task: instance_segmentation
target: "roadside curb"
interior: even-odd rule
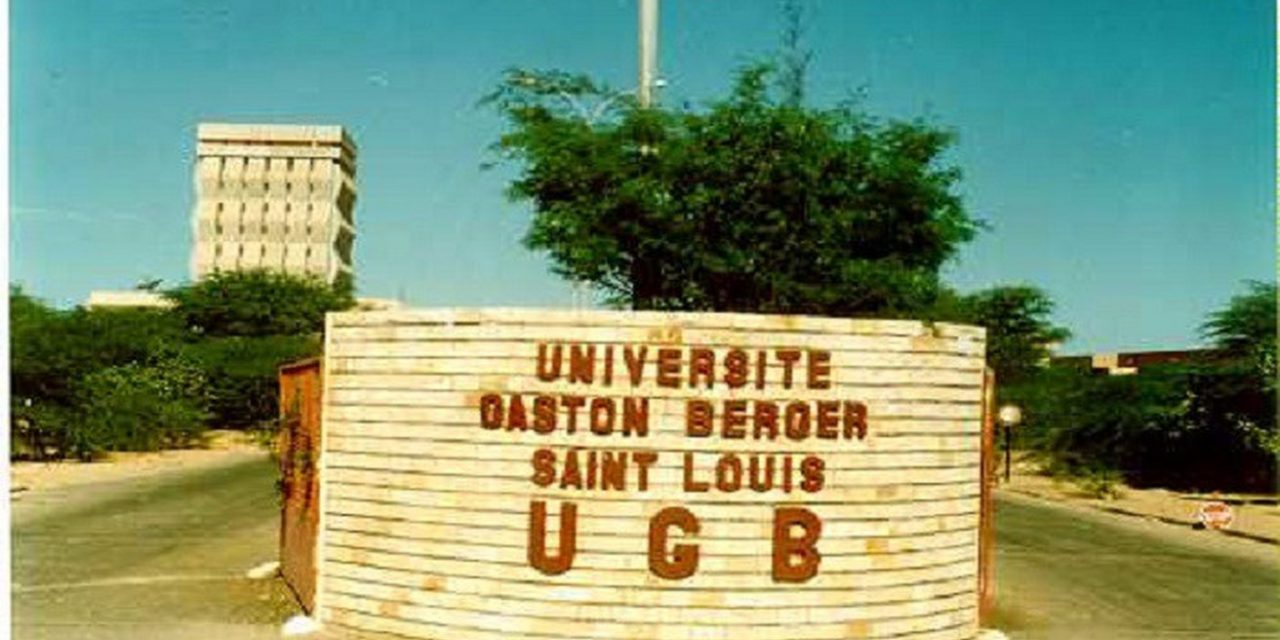
[[[1082,505],[1095,510],[1116,514],[1158,521],[1168,524],[1176,525],[1185,527],[1194,524],[1186,520],[1137,511],[1120,507],[1098,505],[1087,502],[1078,502],[1065,500],[1048,494],[1032,490],[1008,487],[1004,487],[999,490],[1057,503]],[[1228,529],[1219,529],[1218,532],[1224,535],[1251,540],[1257,542],[1280,546],[1280,538]]]

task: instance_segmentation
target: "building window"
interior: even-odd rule
[[[220,257],[222,253],[222,246],[220,245],[215,245],[215,256]]]
[[[220,202],[219,201],[216,205],[216,211],[220,213],[224,210],[224,203]]]
[[[267,225],[263,224],[261,227],[261,234],[265,235],[268,233],[268,229]]]
[[[219,235],[223,234],[223,228],[221,224],[216,224],[215,227],[215,233]]]

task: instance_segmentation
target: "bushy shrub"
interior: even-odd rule
[[[278,367],[288,362],[319,354],[325,313],[349,308],[354,305],[350,278],[340,278],[333,286],[319,279],[267,271],[216,272],[199,281],[166,292],[166,296],[175,302],[173,313],[194,337],[183,347],[183,355],[199,366],[209,379],[211,420],[220,428],[253,428],[277,417]]]
[[[210,382],[209,389],[211,421],[219,427],[234,428],[249,428],[278,417],[278,367],[289,362],[319,354],[322,345],[317,338],[309,336],[211,337],[192,343],[184,348],[184,355],[199,366]]]
[[[1102,377],[1071,369],[1054,368],[1016,387],[1005,389],[1002,396],[1024,407],[1024,424],[1019,433],[1023,445],[1049,455],[1051,464],[1062,471],[1080,474],[1106,469],[1127,471],[1139,442],[1151,439],[1147,434],[1167,431],[1177,418],[1170,411],[1180,403],[1179,390],[1165,378],[1153,376],[1126,376]]]
[[[20,287],[10,287],[11,369],[11,440],[13,456],[41,459],[87,454],[113,446],[110,442],[104,444],[85,421],[85,384],[94,373],[118,367],[143,367],[186,339],[186,331],[173,315],[162,309],[87,309],[57,310],[24,293]]]
[[[322,332],[325,312],[347,309],[354,306],[349,280],[344,279],[331,286],[323,280],[264,270],[216,272],[199,281],[165,292],[165,296],[175,303],[171,313],[187,328],[202,336],[234,336],[251,337],[312,334]]]
[[[1150,473],[1138,478],[1138,482],[1179,488],[1266,491],[1274,490],[1276,477],[1276,457],[1280,452],[1280,443],[1276,426],[1274,385],[1258,378],[1254,363],[1244,360],[1233,360],[1212,366],[1191,367],[1183,371],[1184,393],[1184,409],[1177,429],[1163,437],[1146,443],[1143,455],[1156,463]]]
[[[77,386],[77,420],[68,431],[67,450],[80,458],[90,458],[103,451],[148,451],[171,447],[187,447],[199,442],[208,414],[207,384],[205,377],[198,368],[179,359],[166,359],[153,362],[109,367],[86,375]]]
[[[1019,385],[1004,389],[1002,395],[1024,407],[1024,424],[1019,434],[1020,445],[1041,453],[1052,471],[1087,477],[1117,471],[1130,485],[1192,490],[1272,490],[1276,477],[1277,431],[1273,412],[1275,392],[1260,382],[1248,363],[1224,362],[1145,367],[1138,375],[1103,376],[1066,368],[1052,368]]]
[[[1075,477],[1075,482],[1086,495],[1093,498],[1105,500],[1114,500],[1123,496],[1122,483],[1122,476],[1113,469],[1100,468],[1088,471]]]
[[[75,410],[70,406],[26,398],[19,402],[15,402],[11,411],[10,446],[11,458],[41,460],[58,459],[66,456],[71,442],[70,431],[76,423]]]
[[[89,458],[101,451],[186,446],[197,441],[206,423],[224,427],[254,427],[277,418],[277,368],[282,364],[319,353],[324,313],[352,306],[352,285],[347,277],[332,286],[316,279],[266,272],[219,273],[166,293],[176,303],[173,309],[56,309],[12,286],[10,290],[12,363],[11,445],[15,456],[36,458],[76,456]]]
[[[173,315],[162,309],[76,309],[65,311],[54,309],[25,294],[18,288],[12,288],[10,294],[12,392],[15,404],[36,403],[69,406],[73,401],[73,385],[88,373],[107,367],[147,361],[168,345],[177,344],[186,338],[185,328]]]

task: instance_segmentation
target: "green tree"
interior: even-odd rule
[[[210,337],[196,341],[185,347],[181,357],[196,364],[208,379],[208,395],[211,417],[218,426],[228,428],[254,427],[277,417],[278,395],[278,369],[281,365],[304,358],[321,354],[321,343],[317,337],[310,335],[282,335],[278,336],[242,336]]]
[[[27,400],[71,404],[73,383],[87,374],[106,367],[146,361],[156,352],[186,339],[185,331],[175,317],[161,309],[122,308],[57,310],[23,292],[19,286],[10,289],[11,367],[13,398],[25,404]]]
[[[1055,367],[1024,378],[1013,386],[1001,386],[1002,395],[1024,407],[1027,422],[1021,433],[1027,445],[1045,454],[1057,467],[1075,472],[1109,468],[1122,473],[1127,481],[1135,485],[1200,490],[1273,491],[1276,485],[1280,435],[1277,431],[1275,373],[1276,286],[1251,282],[1246,292],[1233,298],[1225,307],[1209,314],[1201,330],[1225,354],[1181,363],[1145,367],[1135,376],[1099,376],[1067,367]]]
[[[730,95],[702,109],[684,107],[639,108],[634,101],[582,75],[512,70],[486,102],[506,118],[510,127],[494,147],[521,170],[507,192],[512,199],[534,207],[525,245],[548,253],[558,274],[591,284],[615,303],[639,309],[717,310],[842,315],[903,315],[930,307],[939,289],[939,269],[981,226],[968,215],[955,189],[961,173],[941,159],[953,142],[953,133],[922,121],[880,121],[850,102],[826,109],[803,106],[794,77],[779,89],[773,66],[753,65],[740,72]]]
[[[1252,362],[1260,375],[1271,389],[1275,390],[1276,368],[1277,317],[1277,284],[1252,281],[1247,283],[1247,292],[1233,297],[1225,307],[1212,313],[1201,327],[1201,334],[1232,356]]]
[[[94,398],[103,399],[102,389],[120,379],[97,375],[106,370],[130,371],[155,367],[189,337],[179,320],[163,309],[54,309],[15,286],[10,288],[11,370],[11,403],[14,452],[40,458],[49,453],[56,456],[87,455],[93,451],[121,447],[98,439],[108,432],[100,428],[102,418],[88,408],[84,382],[96,378]],[[157,410],[175,409],[182,401],[156,397],[151,407]],[[154,423],[138,423],[138,434],[158,427]],[[124,412],[117,412],[117,419],[124,420]]]
[[[1071,334],[1066,328],[1054,325],[1051,318],[1054,304],[1046,293],[1036,287],[1020,285],[995,287],[962,296],[943,296],[944,314],[953,317],[947,318],[984,326],[987,330],[987,363],[995,370],[997,382],[1002,385],[1015,384],[1026,379],[1041,369],[1051,355],[1051,347],[1067,339]]]
[[[323,329],[325,312],[345,310],[354,306],[352,281],[349,277],[340,278],[332,286],[320,280],[269,271],[216,272],[199,281],[165,293],[175,304],[174,313],[198,338],[183,348],[182,356],[199,365],[209,380],[211,418],[220,427],[253,427],[277,418],[277,374],[279,365],[319,353],[322,346],[318,338]]]
[[[206,336],[255,336],[308,334],[322,331],[325,312],[343,310],[354,306],[350,282],[348,278],[333,286],[317,278],[305,278],[273,271],[254,270],[216,272],[199,281],[166,291],[164,295],[174,302],[173,313],[193,332]]]
[[[148,451],[162,448],[191,446],[199,441],[207,418],[207,386],[204,374],[189,362],[175,358],[160,358],[147,363],[134,363],[101,369],[88,374],[76,384],[77,402],[76,423],[68,435],[67,452],[87,460],[102,451]]]

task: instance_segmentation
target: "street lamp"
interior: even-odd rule
[[[590,128],[605,114],[609,106],[619,99],[636,94],[642,106],[647,106],[651,100],[653,90],[666,88],[668,83],[665,78],[655,78],[648,82],[648,90],[642,91],[642,85],[627,91],[615,91],[590,108],[571,93],[558,89],[554,89],[555,94]],[[586,282],[576,279],[572,285],[572,306],[574,310],[580,310],[584,308],[588,293]],[[517,79],[518,83],[528,87],[537,87],[543,83],[536,75],[523,74]],[[640,151],[642,155],[648,155],[656,151],[646,146],[642,146]]]
[[[1021,423],[1022,419],[1022,411],[1016,404],[1007,404],[999,408],[997,415],[998,420],[1004,428],[1005,468],[1005,482],[1009,484],[1011,473],[1011,453],[1012,435],[1013,429]]]
[[[648,83],[650,97],[646,98],[639,97],[642,92],[642,87],[638,86],[628,90],[612,92],[590,108],[574,95],[564,90],[544,85],[541,79],[534,74],[522,73],[516,80],[519,84],[532,88],[539,87],[551,90],[559,98],[589,126],[593,126],[604,114],[609,106],[619,99],[627,97],[636,97],[641,106],[647,107],[646,100],[651,100],[653,90],[665,89],[668,85],[668,81],[664,78],[655,78]]]

